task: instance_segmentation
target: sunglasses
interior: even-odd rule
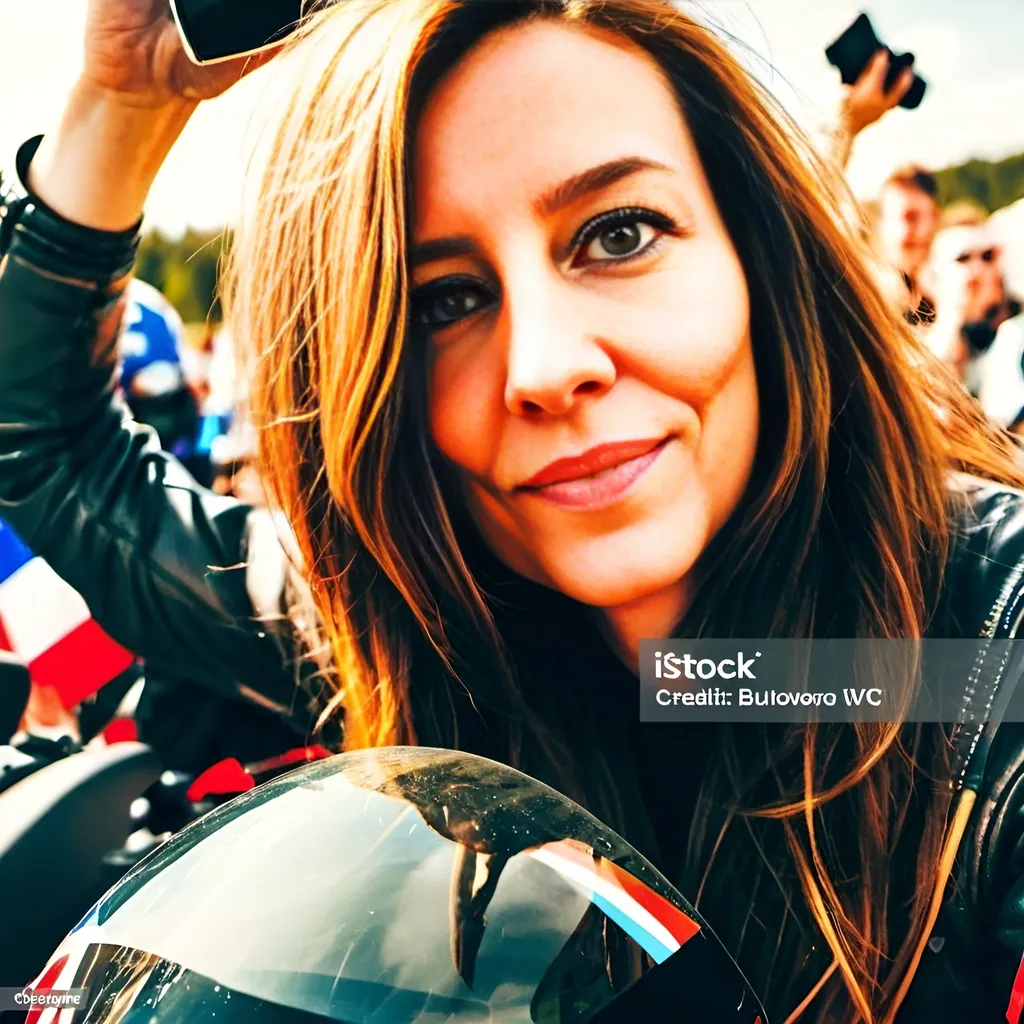
[[[998,250],[994,248],[990,248],[980,251],[972,251],[959,254],[956,258],[956,263],[965,264],[977,257],[984,263],[989,264],[995,261],[998,255]]]
[[[170,0],[170,8],[189,59],[198,65],[212,64],[257,53],[279,44],[294,32],[310,4],[307,0]]]

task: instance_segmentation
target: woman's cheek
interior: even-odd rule
[[[644,310],[639,316],[634,314],[629,336],[637,340],[629,347],[635,373],[653,387],[671,397],[693,403],[708,401],[725,385],[750,347],[749,303],[745,287],[725,288],[713,280],[707,291],[686,285],[660,291],[635,308]]]
[[[428,402],[428,415],[433,443],[443,456],[468,472],[483,475],[493,461],[492,438],[496,437],[496,417],[500,417],[503,406],[503,395],[499,377],[488,369],[485,351],[461,351],[454,345],[446,349],[440,345],[434,355],[429,375]]]
[[[747,486],[755,459],[760,429],[760,406],[752,348],[748,343],[741,351],[727,379],[700,411],[702,421],[699,460],[701,474],[715,479],[715,511],[716,529],[727,517]]]

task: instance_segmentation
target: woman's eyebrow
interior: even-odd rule
[[[410,250],[408,261],[410,270],[431,262],[475,254],[479,251],[477,244],[468,236],[454,236],[427,241],[413,246]]]
[[[637,156],[630,156],[606,162],[573,175],[542,194],[534,202],[534,209],[541,217],[548,217],[589,194],[599,191],[625,178],[640,172],[651,170],[671,172],[671,168],[659,162]],[[475,254],[479,251],[476,243],[469,236],[454,236],[423,242],[411,248],[408,260],[409,268],[413,269],[431,262]]]
[[[652,170],[671,172],[671,168],[659,162],[636,156],[630,156],[607,162],[585,170],[566,179],[540,196],[534,203],[535,211],[542,216],[549,216],[580,199],[641,171]]]

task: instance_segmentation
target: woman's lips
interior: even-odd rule
[[[578,510],[592,510],[612,505],[623,497],[640,477],[656,462],[669,440],[665,439],[602,446],[576,459],[558,461],[539,473],[521,490],[560,507]]]

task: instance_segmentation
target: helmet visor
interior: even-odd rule
[[[682,969],[680,991],[697,984],[729,1013],[714,1020],[754,1023],[761,1012],[744,979],[701,918],[640,855],[581,808],[542,784],[493,761],[448,751],[398,748],[345,755],[300,769],[230,803],[170,840],[100,902],[57,952],[48,986],[89,989],[88,1024],[265,1020],[279,1022],[318,1020],[380,1023],[454,1021],[585,1022],[666,966]]]

